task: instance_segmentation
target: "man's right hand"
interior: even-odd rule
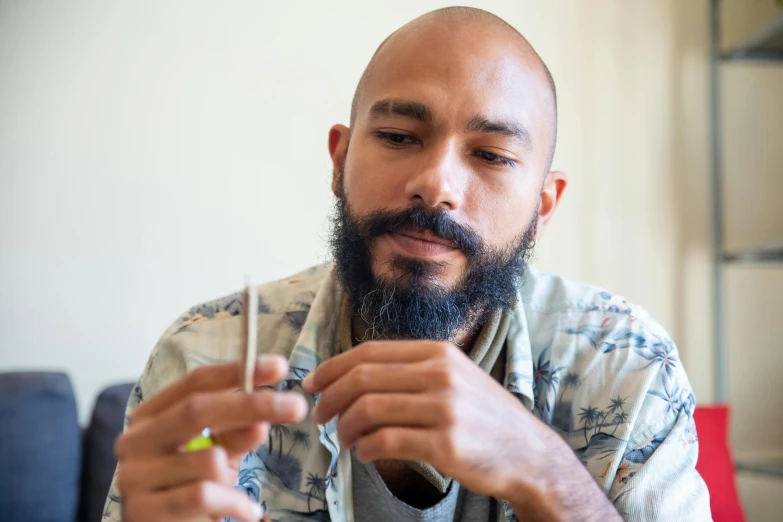
[[[260,506],[235,488],[240,464],[245,454],[256,449],[267,437],[270,424],[285,424],[299,422],[307,415],[308,404],[303,396],[294,392],[279,392],[267,389],[248,394],[239,392],[239,362],[200,367],[143,403],[131,414],[128,429],[118,438],[115,448],[118,464],[117,486],[122,497],[123,520],[127,522],[184,521],[200,518],[217,519],[228,517],[249,522],[258,522],[261,516]],[[277,356],[262,356],[257,360],[254,377],[255,386],[275,384],[285,377],[289,367],[284,358]],[[206,450],[191,452],[184,451],[185,444],[200,434],[206,426],[210,429],[216,445]]]

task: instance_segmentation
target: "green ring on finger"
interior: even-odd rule
[[[185,446],[185,450],[189,452],[194,452],[199,451],[210,448],[214,445],[214,440],[212,436],[209,428],[204,428],[200,435],[190,440]]]

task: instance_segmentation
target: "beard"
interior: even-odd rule
[[[533,250],[538,211],[524,232],[506,247],[491,249],[476,231],[455,221],[446,210],[418,205],[392,210],[379,210],[363,216],[353,213],[340,186],[332,220],[330,244],[338,279],[347,293],[354,313],[360,315],[368,327],[367,336],[372,339],[421,339],[453,342],[458,334],[483,323],[488,313],[495,309],[510,309],[516,304],[519,287]],[[375,275],[372,268],[372,241],[384,233],[410,231],[428,231],[440,238],[452,242],[466,257],[465,273],[450,287],[437,278],[449,264],[396,255],[389,261],[389,274]]]

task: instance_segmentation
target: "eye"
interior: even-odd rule
[[[416,139],[412,136],[405,134],[384,131],[380,131],[376,133],[376,137],[380,140],[385,142],[391,145],[396,146],[411,144],[416,144]]]
[[[516,162],[512,160],[496,154],[486,151],[480,150],[475,153],[475,155],[484,160],[490,163],[502,165],[508,167],[514,167],[516,164]]]

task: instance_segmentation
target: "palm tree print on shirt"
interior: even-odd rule
[[[326,486],[325,480],[317,474],[308,473],[306,487],[310,488],[308,494],[307,507],[308,511],[312,512],[311,503],[311,499],[315,498],[318,500],[322,500],[324,505],[323,509],[327,510],[326,500],[325,496]]]
[[[548,349],[542,352],[533,368],[535,391],[535,407],[541,418],[545,417],[552,407],[550,400],[550,394],[560,384],[560,378],[558,374],[564,367],[552,367],[548,355]]]
[[[581,408],[580,420],[584,425],[584,433],[585,443],[588,444],[589,440],[587,434],[589,429],[593,428],[594,424],[597,420],[600,414],[598,408],[589,406],[586,408]]]
[[[628,422],[629,414],[623,410],[628,398],[623,398],[618,395],[615,399],[610,399],[610,404],[604,409],[589,406],[586,408],[581,408],[580,421],[583,425],[583,430],[586,444],[589,444],[590,439],[594,436],[600,433],[602,428],[608,428],[613,426],[612,437],[615,434],[619,426]],[[593,430],[592,436],[588,437],[588,431]],[[611,415],[611,421],[607,422]]]
[[[305,431],[298,429],[293,432],[291,439],[291,445],[286,455],[291,455],[291,453],[296,446],[300,445],[306,450],[311,447],[310,435]]]
[[[269,431],[268,449],[270,456],[273,451],[274,436],[277,435],[279,443],[278,444],[278,457],[282,457],[282,448],[283,446],[282,441],[283,435],[288,436],[290,435],[290,430],[287,426],[281,425],[272,425]]]
[[[618,427],[623,424],[627,423],[629,416],[624,410],[614,414],[613,422],[615,426],[612,432],[613,437]]]
[[[265,465],[266,473],[276,476],[283,484],[287,488],[291,490],[297,490],[301,484],[303,469],[301,461],[291,454],[293,447],[289,446],[288,451],[284,453],[284,435],[288,440],[291,435],[291,428],[281,425],[273,425],[270,429],[268,443],[258,448],[254,453]],[[307,443],[303,442],[303,435],[299,434],[295,435],[299,441],[291,444],[309,444],[309,436],[306,432],[296,429],[307,436]]]
[[[596,427],[596,434],[601,427],[606,426],[605,421],[609,416],[618,412],[623,412],[623,408],[628,398],[622,398],[618,395],[615,399],[610,399],[610,404],[603,412],[601,420]]]
[[[560,396],[559,401],[562,401],[563,396],[565,392],[570,388],[575,389],[581,384],[581,380],[578,374],[572,373],[567,373],[562,380],[560,391]]]

